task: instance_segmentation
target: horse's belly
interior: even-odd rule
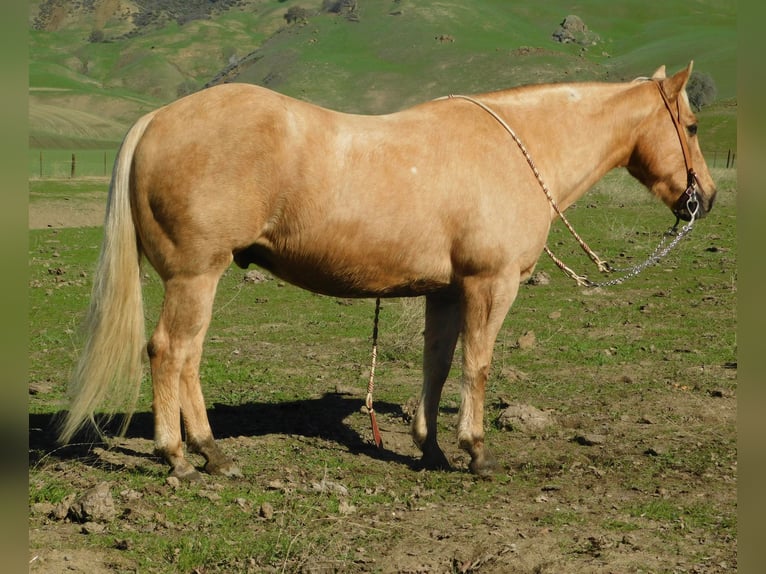
[[[371,249],[369,253],[352,255],[334,251],[307,253],[276,250],[257,243],[234,253],[234,262],[244,269],[250,264],[258,265],[284,280],[310,291],[337,297],[406,297],[423,295],[443,290],[450,285],[450,271],[429,263],[418,266],[386,253],[376,253]]]
[[[440,271],[436,268],[420,268],[395,260],[388,255],[371,252],[361,256],[356,252],[354,257],[336,252],[312,253],[280,252],[258,243],[234,252],[234,262],[243,269],[252,264],[258,265],[281,279],[310,291],[336,297],[413,297],[443,290],[450,285],[450,271]]]

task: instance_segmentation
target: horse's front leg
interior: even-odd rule
[[[464,283],[463,326],[463,378],[461,390],[461,404],[459,412],[457,437],[459,446],[471,455],[470,470],[479,475],[488,475],[496,470],[497,464],[494,457],[485,445],[483,420],[486,382],[488,377],[495,340],[505,317],[518,292],[518,273],[509,277],[481,278],[473,277],[467,278]]]
[[[425,467],[431,469],[447,469],[451,466],[437,443],[437,423],[438,407],[443,386],[449,373],[461,325],[460,300],[455,294],[447,295],[437,294],[426,297],[423,373],[424,378],[420,402],[413,419],[412,430],[413,439],[423,453],[422,462]]]

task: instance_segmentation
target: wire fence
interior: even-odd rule
[[[42,179],[72,179],[80,177],[110,177],[117,150],[81,150],[75,151],[53,150],[30,150],[30,177]],[[736,168],[736,152],[729,149],[723,150],[702,151],[709,168]]]
[[[715,168],[719,167],[726,168],[736,168],[736,152],[730,149],[724,151],[712,150],[714,151],[703,151],[703,155],[709,168]]]
[[[61,179],[87,177],[110,177],[117,150],[79,150],[75,151],[55,150],[30,150],[29,163],[29,177],[44,179]]]

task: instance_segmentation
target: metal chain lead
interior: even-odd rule
[[[601,282],[593,282],[585,276],[578,275],[568,267],[549,250],[546,245],[544,249],[554,262],[563,272],[582,286],[589,287],[608,287],[621,284],[627,280],[636,276],[647,268],[656,264],[668,254],[692,229],[699,207],[694,198],[690,198],[687,203],[687,208],[691,216],[690,221],[677,232],[678,220],[673,227],[664,233],[662,239],[654,250],[645,261],[630,268],[609,268],[611,272],[624,273],[619,277]],[[665,247],[668,237],[673,237],[670,243]]]
[[[656,264],[662,259],[693,229],[694,218],[689,223],[683,226],[680,231],[676,231],[676,226],[667,231],[655,249],[644,262],[629,268],[613,268],[614,272],[624,273],[622,276],[609,280],[601,282],[594,282],[585,278],[586,286],[591,287],[608,287],[618,285],[636,276],[647,268]],[[672,240],[666,247],[664,245],[668,237],[673,236]]]

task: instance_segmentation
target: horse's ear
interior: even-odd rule
[[[665,65],[662,65],[656,70],[652,76],[652,79],[657,80],[661,80],[666,78],[666,69]]]
[[[684,90],[691,74],[693,66],[693,61],[691,61],[688,66],[671,77],[663,80],[662,82],[663,88],[667,96],[672,99],[678,97]]]

